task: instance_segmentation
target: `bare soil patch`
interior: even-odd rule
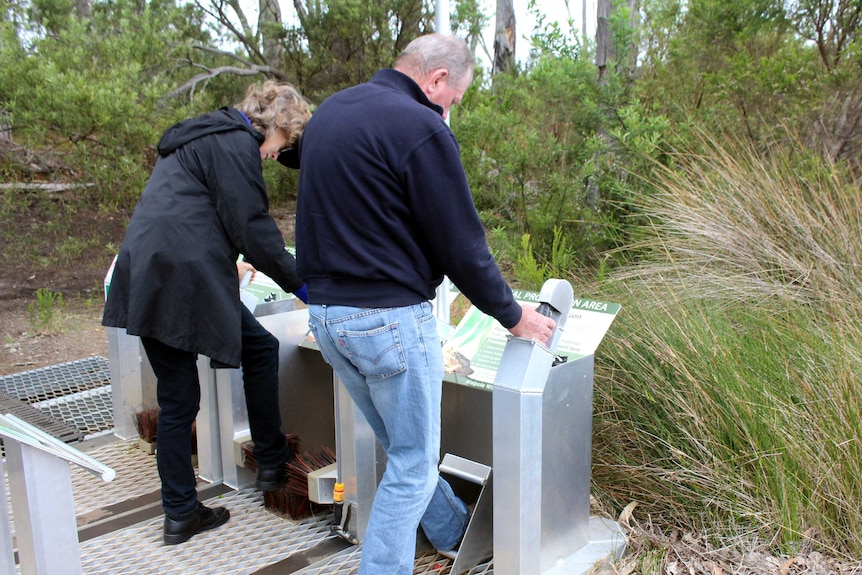
[[[0,376],[49,366],[94,356],[108,357],[107,333],[101,325],[101,303],[94,305],[75,299],[59,312],[55,330],[45,331],[40,329],[31,321],[28,308],[31,302],[30,298],[0,299],[0,322],[2,326],[2,339],[0,343]]]
[[[111,246],[119,246],[127,217],[122,214],[102,214],[91,202],[85,192],[53,194],[29,191],[3,190],[0,224],[0,240],[5,245],[0,261],[3,271],[0,281],[0,376],[97,355],[107,356],[107,335],[100,322],[103,300],[102,283],[111,259]],[[37,296],[41,289],[42,304]]]

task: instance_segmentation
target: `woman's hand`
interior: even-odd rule
[[[252,274],[251,278],[253,278],[254,274],[256,271],[254,267],[249,263],[245,261],[238,261],[236,265],[237,265],[238,276],[240,283],[247,273],[251,272]]]

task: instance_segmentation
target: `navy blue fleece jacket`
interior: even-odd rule
[[[379,71],[369,82],[342,91],[325,100],[315,111],[299,143],[300,174],[296,229],[297,271],[309,288],[309,303],[381,308],[410,305],[432,299],[445,274],[473,304],[508,328],[520,321],[521,311],[490,252],[462,166],[457,141],[442,117],[442,108],[430,102],[416,83],[406,75],[391,68]]]

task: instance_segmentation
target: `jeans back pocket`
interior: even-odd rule
[[[350,360],[367,379],[383,379],[394,376],[407,370],[407,364],[402,345],[397,323],[393,323],[378,328],[360,331],[343,329],[337,330],[337,335],[340,346]]]

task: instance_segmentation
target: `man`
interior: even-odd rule
[[[198,501],[191,452],[192,425],[199,410],[200,394],[196,357],[202,353],[221,366],[242,367],[246,405],[258,468],[257,487],[264,491],[278,490],[286,481],[286,464],[294,455],[285,444],[278,405],[278,342],[240,302],[237,260],[239,252],[282,287],[304,299],[306,290],[297,276],[293,257],[284,248],[283,236],[269,213],[261,160],[275,158],[297,141],[310,114],[307,103],[293,86],[269,81],[250,87],[242,103],[177,123],[165,132],[158,145],[159,157],[129,224],[114,269],[103,316],[103,325],[126,328],[129,334],[139,335],[157,380],[158,418],[157,459],[165,515],[163,533],[165,545],[181,544],[200,532],[223,525],[231,515],[226,507],[207,507]]]
[[[300,171],[296,235],[298,273],[307,284],[309,296],[309,323],[325,360],[330,364],[370,424],[387,455],[387,468],[376,492],[363,544],[359,575],[406,575],[413,572],[416,530],[420,523],[430,542],[440,551],[457,547],[469,520],[466,508],[436,471],[440,455],[440,408],[443,373],[442,351],[430,302],[445,273],[481,311],[493,316],[514,335],[547,342],[555,322],[516,302],[490,253],[461,162],[457,141],[445,121],[452,106],[460,102],[473,77],[474,59],[465,43],[455,37],[433,34],[414,39],[397,59],[393,69],[382,69],[367,83],[342,91],[325,100],[313,115],[299,143]]]

